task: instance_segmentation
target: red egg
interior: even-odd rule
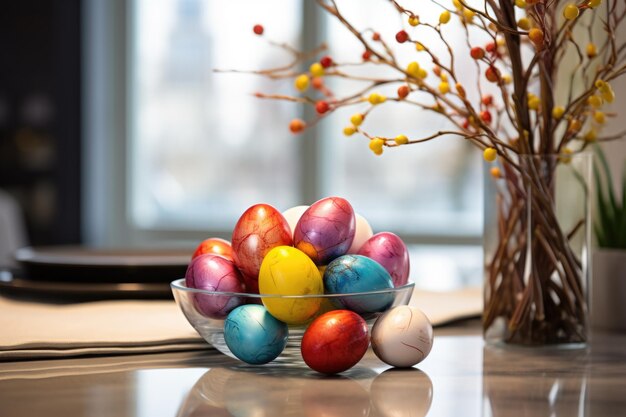
[[[258,293],[258,274],[264,257],[271,249],[277,246],[292,246],[291,230],[286,220],[278,210],[267,204],[256,204],[245,211],[238,221],[233,230],[232,239],[233,256],[235,264],[243,274],[247,292]]]
[[[223,239],[217,238],[208,238],[200,243],[193,254],[191,259],[194,259],[199,256],[203,254],[213,254],[221,256],[233,262],[233,253],[231,243]]]
[[[329,197],[318,201],[310,206],[301,216],[294,231],[294,246],[305,253],[318,265],[325,265],[334,259],[347,253],[354,239],[356,227],[355,212],[348,201],[339,197]]]
[[[352,367],[361,360],[367,350],[369,343],[368,329],[365,320],[355,313],[348,310],[335,310],[324,314],[315,319],[306,330],[301,341],[301,351],[303,359],[310,368],[321,373],[330,374],[342,372]]]
[[[408,249],[402,240],[395,234],[388,232],[382,232],[372,236],[371,238],[367,240],[359,250],[358,254],[372,259],[382,265],[391,276],[395,288],[407,284],[410,270],[410,263]]]
[[[231,292],[240,293],[244,292],[244,288],[241,274],[232,261],[218,255],[210,254],[203,254],[193,259],[187,269],[185,276],[185,283],[187,287],[205,290],[213,292]],[[238,296],[207,294],[196,293],[194,296],[194,303],[198,311],[205,316],[216,319],[224,319],[232,309],[242,304],[244,300]]]

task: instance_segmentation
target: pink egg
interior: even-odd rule
[[[187,287],[205,290],[215,292],[235,292],[240,293],[244,292],[244,287],[241,274],[233,262],[221,256],[213,254],[203,254],[193,259],[187,269],[185,276],[185,283]],[[236,296],[231,296],[195,293],[194,296],[194,302],[197,309],[200,313],[210,318],[219,319],[225,318],[230,311],[243,303],[243,298]]]
[[[383,266],[391,276],[394,286],[398,287],[406,284],[408,280],[410,269],[410,263],[408,249],[402,240],[395,234],[388,232],[382,232],[376,234],[366,241],[357,253],[374,260]]]
[[[339,197],[329,197],[318,201],[309,207],[302,215],[296,226],[294,233],[294,246],[305,253],[318,265],[324,265],[336,258],[347,253],[353,241],[356,227],[354,210],[348,201]]]
[[[245,211],[238,221],[234,228],[232,236],[233,257],[235,264],[243,274],[247,292],[258,293],[258,275],[263,258],[273,248],[277,246],[289,246],[293,245],[291,231],[287,222],[280,212],[268,204],[256,204]]]

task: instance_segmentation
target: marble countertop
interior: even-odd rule
[[[324,377],[306,368],[264,365],[259,367],[245,366],[212,350],[161,354],[95,357],[36,361],[0,362],[0,415],[14,417],[43,415],[86,416],[350,416],[626,416],[626,334],[595,333],[587,350],[550,350],[499,348],[484,345],[477,321],[436,329],[433,351],[425,361],[410,370],[393,369],[381,362],[371,352],[354,368],[336,377]]]

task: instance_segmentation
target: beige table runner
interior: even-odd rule
[[[71,304],[47,304],[35,302],[18,301],[0,297],[0,360],[6,360],[22,358],[67,357],[90,354],[118,354],[160,352],[210,348],[188,323],[174,301],[106,301]],[[468,289],[460,291],[440,293],[415,290],[411,303],[424,311],[435,326],[459,319],[479,315],[482,308],[480,289]]]

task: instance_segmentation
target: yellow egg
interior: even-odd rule
[[[259,274],[259,294],[276,295],[315,295],[324,293],[322,277],[318,268],[314,263],[304,252],[289,246],[278,246],[269,251],[262,262]],[[272,316],[288,324],[302,324],[313,318],[320,308],[321,298],[312,297],[298,298],[262,297],[263,303]]]

